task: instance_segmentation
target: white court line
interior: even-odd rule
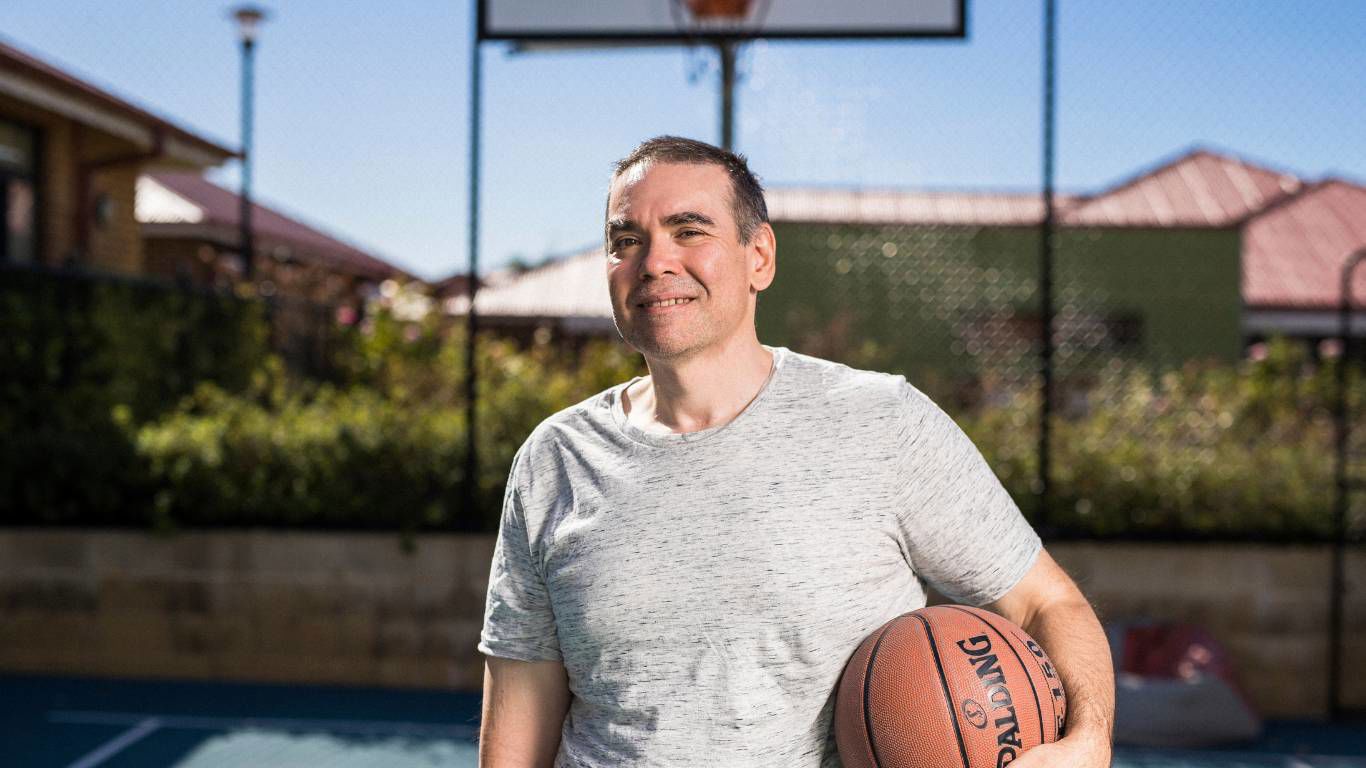
[[[158,729],[161,725],[157,717],[144,717],[134,727],[89,753],[75,762],[69,764],[68,768],[92,768],[99,765],[120,751]]]
[[[395,721],[381,721],[285,718],[234,718],[203,716],[150,715],[145,713],[63,710],[55,710],[48,713],[48,721],[80,724],[123,725],[153,721],[161,728],[197,730],[227,730],[250,727],[254,728],[288,730],[318,730],[337,733],[416,735],[468,738],[477,735],[479,727],[472,725],[449,725]]]

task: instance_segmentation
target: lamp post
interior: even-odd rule
[[[231,16],[237,21],[242,50],[241,110],[241,127],[242,159],[239,200],[240,248],[244,280],[249,283],[253,280],[255,255],[252,221],[251,195],[253,100],[253,65],[255,41],[259,25],[267,18],[266,10],[253,5],[245,4],[233,9]]]

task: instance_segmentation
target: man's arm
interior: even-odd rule
[[[569,707],[570,695],[565,669],[561,661],[521,661],[485,655],[486,661],[479,747],[479,767],[484,768],[550,768],[558,750],[563,723]]]
[[[1001,598],[985,607],[1016,623],[1042,645],[1052,661],[1063,683],[1067,699],[1067,722],[1063,738],[1053,745],[1044,745],[1026,752],[1012,764],[1012,768],[1046,768],[1050,766],[1067,766],[1071,768],[1108,768],[1111,759],[1114,712],[1114,672],[1107,639],[1094,610],[1075,584],[1044,549],[1035,563],[1017,585]]]

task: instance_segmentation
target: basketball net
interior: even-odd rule
[[[688,76],[689,82],[696,83],[710,66],[710,57],[698,55],[696,43],[706,36],[723,36],[747,29],[751,31],[762,27],[773,0],[693,0],[668,0],[675,24],[682,33],[688,45],[690,62]]]

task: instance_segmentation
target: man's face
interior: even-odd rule
[[[755,245],[766,233],[757,233],[749,245],[741,245],[731,202],[731,183],[720,166],[647,162],[633,166],[614,180],[608,200],[607,274],[616,327],[628,343],[652,360],[680,360],[709,349],[723,349],[738,336],[753,332],[753,295],[771,283],[772,269],[763,270]],[[661,299],[683,299],[665,306],[654,304]]]

